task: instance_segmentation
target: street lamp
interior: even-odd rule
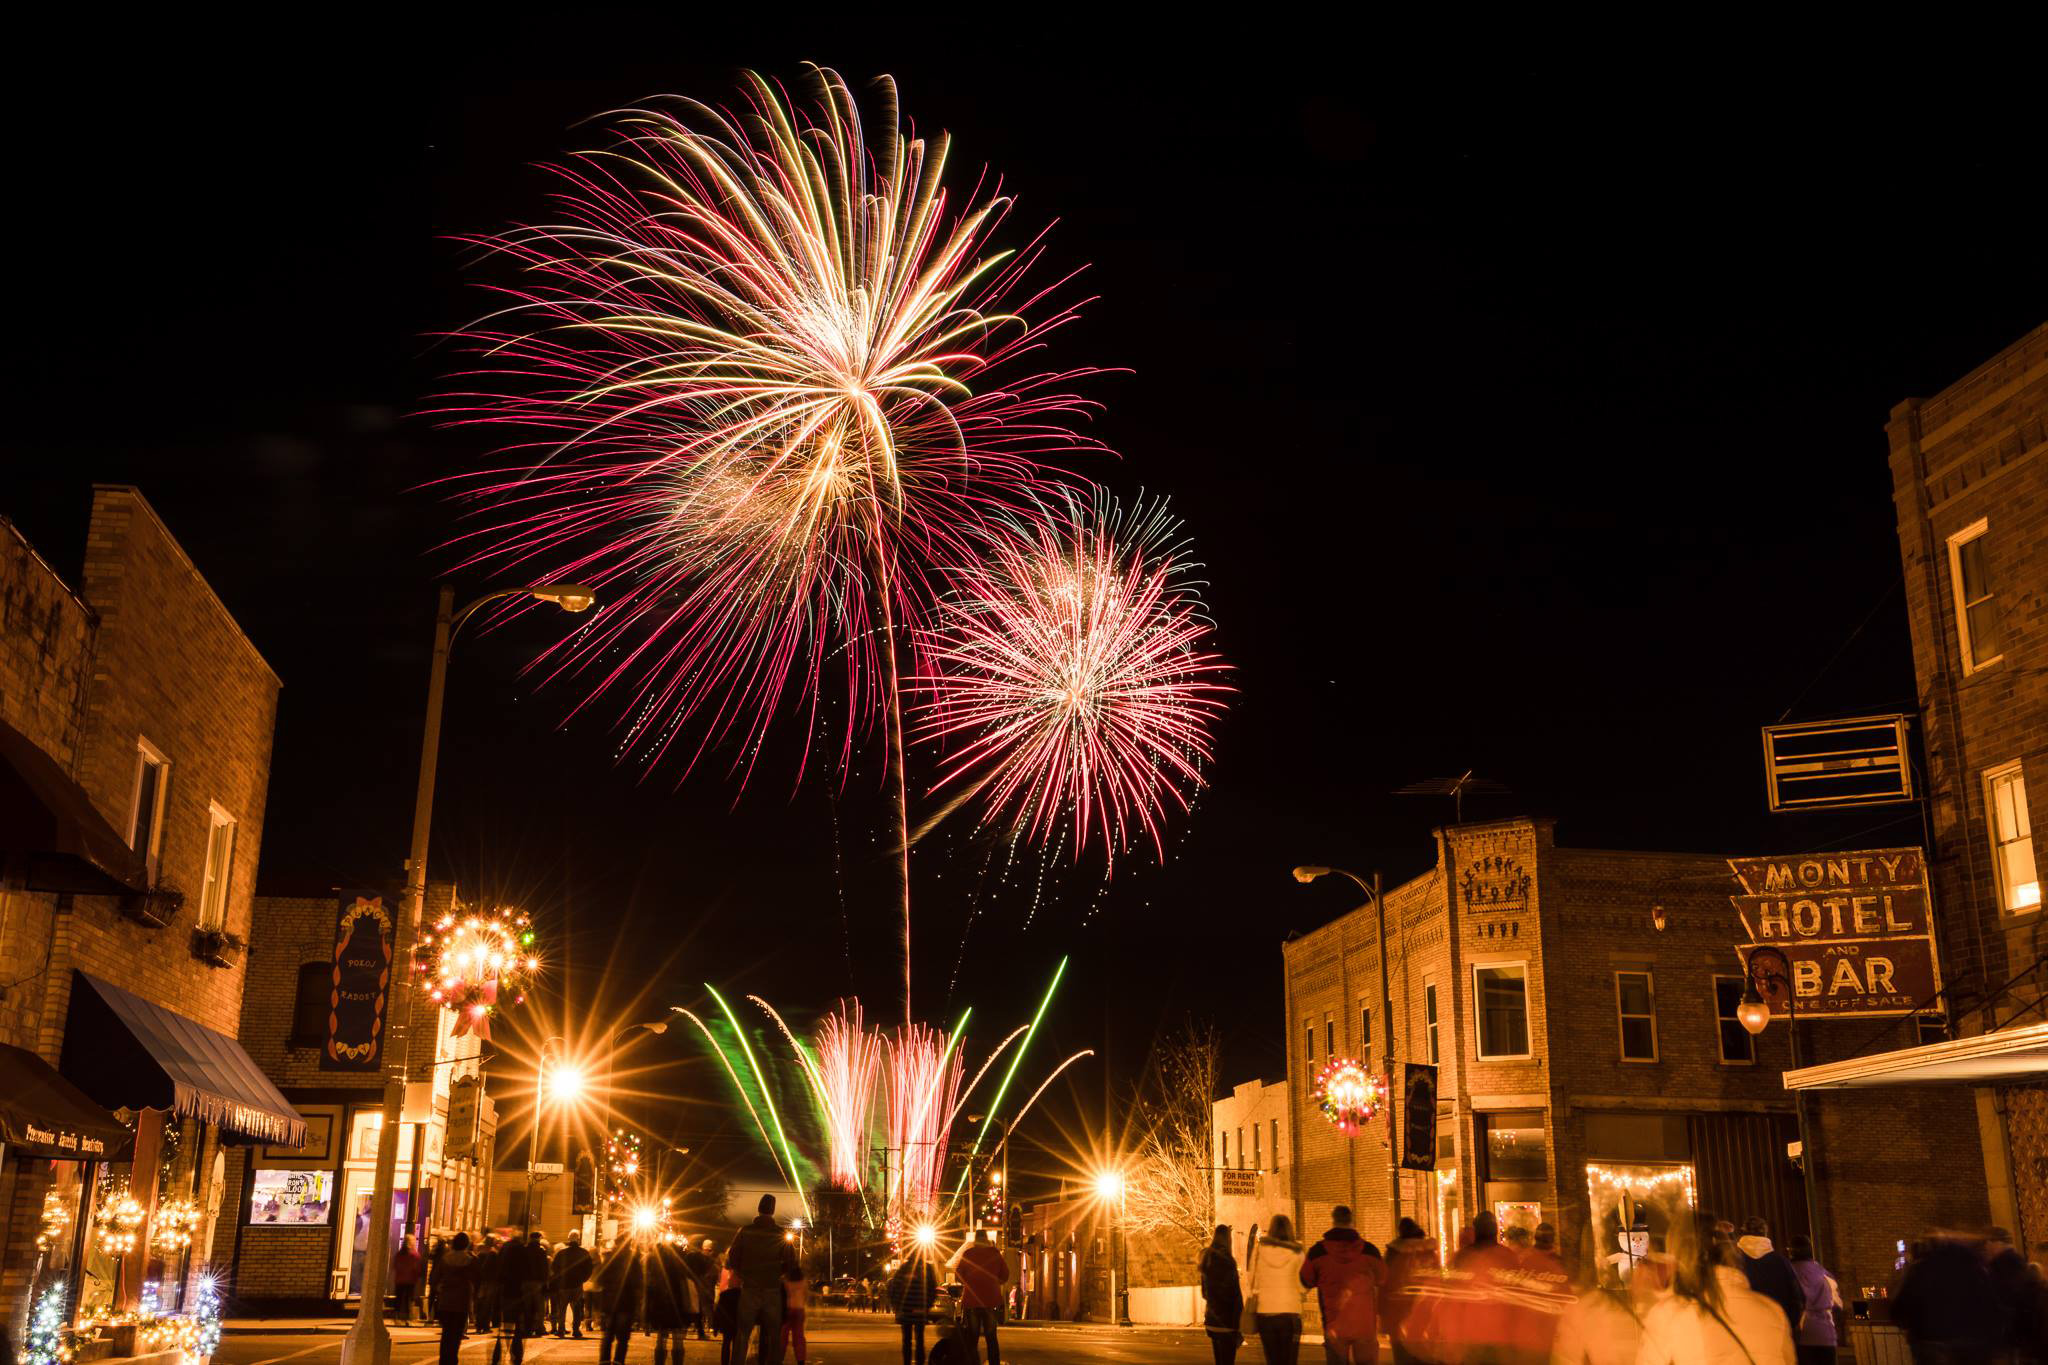
[[[1328,875],[1340,875],[1350,880],[1371,898],[1377,916],[1379,973],[1382,996],[1382,1049],[1387,1088],[1386,1107],[1389,1156],[1389,1193],[1392,1222],[1397,1226],[1401,1215],[1400,1183],[1401,1167],[1395,1095],[1400,1079],[1395,1073],[1395,1019],[1391,1004],[1387,952],[1386,915],[1380,874],[1376,871],[1369,883],[1357,874],[1342,869],[1304,864],[1293,869],[1295,881],[1306,884]]]
[[[530,1138],[523,1231],[530,1235],[533,1224],[533,1194],[542,1112],[551,1095],[557,1105],[573,1102],[583,1096],[588,1076],[579,1064],[559,1060],[559,1047],[566,1041],[558,1036],[545,1039],[536,1065],[534,1110]]]
[[[379,1146],[370,1206],[371,1214],[357,1318],[341,1344],[340,1365],[390,1365],[391,1338],[384,1321],[383,1304],[390,1260],[390,1218],[407,1072],[407,1056],[413,997],[411,958],[416,949],[425,893],[428,849],[448,656],[455,634],[477,609],[491,602],[522,595],[553,603],[573,615],[595,605],[595,592],[584,584],[545,583],[488,593],[456,611],[452,584],[440,585],[407,877],[398,930],[407,944],[408,961],[386,1034],[383,1064],[385,1079]]]
[[[1126,1177],[1120,1169],[1112,1167],[1099,1170],[1092,1181],[1097,1200],[1112,1207],[1111,1248],[1109,1269],[1110,1285],[1110,1316],[1112,1325],[1123,1325],[1128,1316],[1121,1308],[1118,1285],[1119,1275],[1119,1261],[1125,1250],[1123,1231],[1124,1211],[1127,1189]]]
[[[1801,1040],[1797,1026],[1795,992],[1789,958],[1782,949],[1768,944],[1751,946],[1745,965],[1745,991],[1735,1013],[1743,1028],[1754,1037],[1762,1034],[1772,1019],[1768,997],[1783,995],[1794,1069],[1803,1066]],[[1793,1094],[1801,1150],[1802,1180],[1815,1259],[1819,1261],[1823,1253],[1815,1190],[1815,1169],[1804,1090],[1795,1090]]]

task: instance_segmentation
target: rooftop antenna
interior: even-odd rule
[[[1510,795],[1512,791],[1505,784],[1476,775],[1469,769],[1458,777],[1426,780],[1395,789],[1394,794],[1407,795],[1449,797],[1454,802],[1454,823],[1463,824],[1463,802],[1468,793],[1479,795]]]

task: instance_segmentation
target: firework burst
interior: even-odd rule
[[[1121,515],[1099,497],[1092,508],[1071,497],[1044,515],[1028,518],[994,541],[986,557],[956,572],[942,614],[922,645],[934,668],[918,676],[917,735],[952,749],[935,790],[954,789],[954,804],[979,794],[988,819],[1042,839],[1070,819],[1074,857],[1098,839],[1113,859],[1141,831],[1164,857],[1160,822],[1170,801],[1185,810],[1212,753],[1210,727],[1225,707],[1227,665],[1207,647],[1210,627],[1192,583],[1175,522],[1160,504]]]
[[[772,717],[793,691],[813,713],[835,689],[848,703],[845,741],[895,707],[896,636],[925,612],[930,566],[954,561],[987,513],[1049,483],[1044,457],[1091,446],[1070,428],[1086,406],[1055,372],[989,377],[1073,315],[1022,288],[1038,248],[1003,253],[990,242],[1011,201],[977,188],[955,207],[945,186],[948,140],[908,137],[899,124],[894,86],[884,79],[871,131],[840,75],[816,67],[807,101],[751,75],[738,112],[679,99],[617,116],[615,142],[561,167],[560,221],[488,239],[492,255],[521,267],[505,307],[466,334],[481,355],[477,390],[452,396],[451,416],[521,429],[512,464],[474,485],[479,525],[460,540],[475,562],[589,582],[604,594],[605,615],[540,660],[545,676],[580,678],[591,700],[610,695],[625,718],[624,749],[651,763],[694,728],[692,760],[721,738],[742,740],[734,766],[749,772]]]

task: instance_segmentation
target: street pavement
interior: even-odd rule
[[[1167,1365],[1206,1365],[1212,1358],[1205,1334],[1197,1330],[1115,1329],[1104,1327],[1012,1324],[1001,1329],[1000,1342],[1005,1365],[1040,1365],[1072,1361],[1163,1362]],[[339,1323],[233,1323],[212,1360],[219,1365],[335,1365],[339,1358],[341,1331]],[[902,1359],[899,1330],[886,1315],[816,1310],[808,1321],[809,1365],[896,1365]],[[541,1338],[528,1340],[525,1355],[530,1365],[597,1365],[597,1338],[593,1333],[584,1340]],[[394,1329],[393,1365],[431,1365],[438,1353],[438,1333],[425,1328]],[[717,1365],[719,1342],[692,1339],[687,1341],[683,1365]],[[462,1345],[462,1365],[488,1365],[492,1337],[472,1334]],[[636,1335],[628,1352],[628,1365],[652,1365],[652,1336]],[[1257,1347],[1248,1343],[1240,1358],[1247,1365],[1261,1365]],[[937,1338],[928,1328],[927,1344]]]

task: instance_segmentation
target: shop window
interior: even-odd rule
[[[1639,1264],[1653,1256],[1666,1255],[1674,1226],[1696,1206],[1693,1170],[1690,1164],[1588,1164],[1586,1168],[1590,1210],[1594,1227],[1596,1263],[1611,1269],[1626,1284]]]
[[[287,1045],[296,1048],[320,1048],[327,1036],[333,985],[333,963],[323,960],[302,963],[298,969],[291,1032]]]
[[[1543,1181],[1548,1175],[1547,1148],[1542,1110],[1530,1110],[1483,1114],[1477,1117],[1483,1126],[1484,1179],[1498,1182]]]
[[[1714,983],[1720,1062],[1726,1065],[1749,1065],[1755,1062],[1755,1039],[1741,1023],[1738,1012],[1744,993],[1744,986],[1742,977],[1715,976]]]
[[[1335,1057],[1338,1052],[1337,1042],[1335,1036],[1334,1014],[1326,1012],[1324,1023],[1325,1041],[1324,1055],[1326,1059]]]
[[[1435,983],[1426,983],[1424,989],[1424,1015],[1427,1059],[1430,1066],[1440,1065],[1439,1034],[1439,1019],[1437,989]]]
[[[1656,1062],[1658,1056],[1652,973],[1645,971],[1616,971],[1615,976],[1621,1060],[1635,1062]]]
[[[198,927],[204,930],[216,930],[224,928],[237,822],[233,816],[217,803],[211,803],[206,859],[198,912]]]
[[[2002,657],[2002,634],[1997,603],[1988,572],[1988,520],[1981,519],[1948,539],[1949,562],[1960,657],[1965,675],[1992,665]]]
[[[1482,1059],[1517,1059],[1530,1056],[1527,1010],[1526,965],[1521,963],[1474,965],[1474,1021],[1478,1056]]]
[[[155,882],[161,846],[164,805],[170,765],[168,759],[145,739],[139,738],[137,767],[128,832],[129,846],[144,857],[151,882]]]
[[[2040,909],[2041,897],[2022,764],[2017,761],[1986,772],[1984,780],[1988,823],[1992,841],[2000,907],[2006,912],[2026,912]]]

